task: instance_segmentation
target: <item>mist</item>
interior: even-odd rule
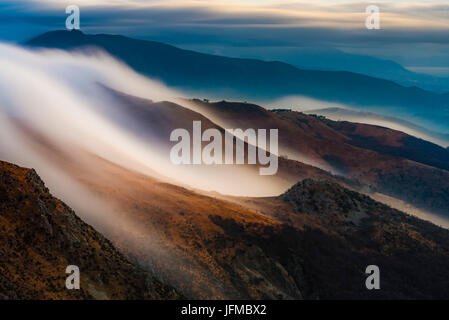
[[[91,49],[87,51],[72,53],[55,50],[30,51],[23,48],[0,43],[0,66],[3,72],[0,78],[0,113],[5,121],[16,119],[45,137],[64,150],[75,148],[94,154],[116,164],[143,174],[154,176],[167,181],[207,191],[215,191],[226,194],[250,196],[267,196],[281,193],[288,186],[273,179],[269,180],[258,175],[256,171],[240,166],[214,168],[201,166],[178,166],[172,165],[166,148],[141,137],[135,130],[135,124],[112,120],[126,117],[125,116],[105,117],[104,112],[116,112],[114,105],[119,104],[107,88],[130,95],[154,101],[174,101],[180,103],[181,93],[170,89],[158,82],[144,77],[103,52]],[[22,148],[20,153],[14,160],[25,166],[39,169],[42,164],[38,161],[33,161],[28,148]],[[0,130],[2,137],[9,135],[18,136],[17,132],[12,130],[10,126],[3,126]],[[9,155],[8,150],[17,146],[8,142],[10,139],[3,141],[2,156]]]

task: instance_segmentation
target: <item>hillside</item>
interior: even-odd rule
[[[91,227],[80,220],[70,208],[58,199],[54,198],[34,170],[26,169],[4,162],[0,162],[0,299],[174,299],[180,297],[173,289],[163,284],[139,268],[133,265],[105,238]],[[80,269],[81,281],[80,290],[67,290],[65,284],[67,276],[65,270],[68,265],[77,265]]]

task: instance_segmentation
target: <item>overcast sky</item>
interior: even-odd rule
[[[255,56],[268,59],[304,48],[334,48],[353,53],[360,53],[395,60],[406,66],[419,67],[449,68],[449,0],[415,1],[390,1],[360,2],[337,0],[329,1],[319,0],[312,1],[230,0],[226,1],[210,0],[191,1],[153,0],[108,0],[96,1],[80,0],[76,1],[54,0],[0,0],[0,40],[20,42],[46,31],[65,28],[65,7],[70,4],[77,4],[81,10],[81,29],[88,33],[109,33],[122,34],[138,38],[161,41],[187,48],[213,53],[237,56]],[[369,30],[365,29],[366,7],[370,4],[379,5],[381,12],[381,30]]]

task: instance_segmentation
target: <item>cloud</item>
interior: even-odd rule
[[[263,48],[279,48],[285,51],[303,47],[316,48],[337,48],[348,52],[366,54],[397,61],[408,66],[421,66],[448,67],[449,55],[449,4],[445,1],[377,1],[381,11],[381,30],[366,30],[365,25],[367,2],[325,1],[178,1],[174,0],[134,1],[127,0],[105,1],[13,1],[7,0],[0,11],[0,38],[23,41],[44,31],[65,28],[65,5],[75,3],[81,7],[81,26],[84,31],[90,33],[112,33],[168,43],[190,49],[219,53],[222,49],[226,52],[236,56],[253,56],[249,53],[259,48],[260,52],[256,55],[268,59],[276,59],[276,55],[271,55]],[[410,54],[409,46],[414,46],[415,50]],[[233,52],[222,48],[236,48]]]
[[[243,1],[181,1],[165,0],[163,1],[76,1],[82,11],[83,22],[85,26],[97,28],[119,26],[123,28],[164,27],[201,27],[242,28],[246,27],[261,28],[322,28],[347,30],[352,29],[364,29],[364,22],[366,18],[365,9],[369,3],[359,2],[354,3],[324,2],[296,2],[292,1],[280,2],[267,1],[263,2]],[[382,24],[383,28],[393,30],[400,29],[417,30],[449,30],[448,9],[449,5],[438,2],[404,4],[406,3],[380,2]],[[64,18],[64,7],[74,1],[53,1],[25,2],[21,1],[4,3],[1,16],[5,19],[23,18],[27,21],[46,21],[50,23]]]
[[[130,107],[104,87],[131,95],[154,101],[178,101],[184,95],[137,73],[103,52],[95,51],[72,53],[56,50],[46,50],[34,51],[0,43],[0,69],[3,71],[0,76],[0,117],[3,122],[21,123],[19,129],[9,125],[0,125],[0,137],[14,137],[1,142],[0,157],[30,167],[39,168],[46,163],[32,160],[49,155],[29,147],[31,141],[21,133],[21,128],[31,128],[34,137],[42,137],[42,141],[48,141],[75,161],[83,161],[82,153],[90,154],[130,170],[176,183],[204,190],[230,194],[251,196],[280,194],[289,184],[277,176],[269,181],[264,177],[260,177],[258,167],[236,166],[176,166],[171,163],[169,150],[173,145],[167,136],[165,141],[146,122],[144,130],[147,134],[143,136],[140,130],[139,119],[124,111]],[[192,123],[188,123],[187,129],[191,128]]]
[[[319,1],[315,2],[307,1],[300,2],[288,1],[189,1],[163,0],[165,1],[77,1],[77,3],[87,14],[94,13],[98,18],[123,23],[124,19],[129,23],[140,22],[139,18],[148,19],[149,23],[156,21],[160,23],[172,25],[219,25],[224,27],[229,26],[266,26],[303,27],[327,27],[347,29],[352,28],[358,29],[364,28],[365,12],[368,2],[341,3],[337,1]],[[379,6],[381,10],[383,23],[385,28],[440,29],[449,29],[449,22],[447,12],[449,5],[442,2],[415,2],[409,3],[380,1]],[[73,1],[47,1],[39,1],[41,11],[53,12],[60,11]],[[35,2],[30,2],[29,11],[36,13],[38,8]],[[15,5],[16,8],[25,8],[24,4],[19,1],[19,5]]]

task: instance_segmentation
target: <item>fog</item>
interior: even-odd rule
[[[338,103],[335,103],[316,99],[304,96],[288,96],[272,101],[266,101],[260,102],[264,105],[269,109],[275,109],[279,108],[286,109],[290,109],[294,111],[302,112],[314,109],[331,108],[341,107],[342,105]]]
[[[395,209],[399,210],[403,212],[417,217],[420,219],[431,222],[434,224],[443,228],[449,229],[449,218],[442,215],[435,214],[431,212],[417,208],[410,204],[401,200],[383,194],[376,193],[368,195],[377,201],[381,202]]]
[[[63,150],[78,148],[129,169],[150,175],[157,173],[158,178],[164,177],[168,181],[208,191],[215,191],[231,195],[264,196],[280,194],[287,186],[273,178],[260,177],[256,172],[240,165],[232,168],[217,168],[201,166],[175,166],[171,164],[168,151],[159,145],[151,144],[134,132],[135,128],[131,123],[118,122],[104,116],[104,112],[110,110],[118,110],[112,106],[118,103],[105,87],[131,95],[155,101],[166,100],[180,102],[181,93],[171,90],[160,83],[140,75],[103,52],[95,51],[72,53],[55,50],[30,51],[22,48],[0,43],[0,113],[6,122],[13,118],[30,127]],[[10,139],[3,139],[1,156],[17,163],[40,170],[42,163],[30,154],[32,150],[24,148],[12,159],[8,150],[18,147],[16,143],[9,143]],[[0,131],[2,137],[21,135],[11,126],[1,126]]]

